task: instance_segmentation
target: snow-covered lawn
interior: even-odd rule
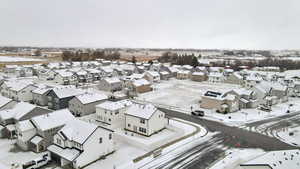
[[[137,99],[143,101],[147,101],[163,105],[176,107],[187,110],[190,110],[190,107],[198,108],[200,99],[202,94],[208,90],[218,91],[222,92],[223,91],[230,90],[238,87],[238,85],[227,84],[223,84],[203,82],[196,82],[189,80],[183,80],[171,79],[167,81],[162,81],[153,85],[154,91],[145,93],[139,95]]]
[[[288,130],[281,131],[277,133],[277,134],[279,138],[280,139],[287,143],[291,144],[295,144],[300,145],[300,127],[298,126],[299,127],[294,127],[288,128]],[[290,135],[290,133],[293,133],[293,135]],[[297,125],[299,125],[298,123]]]
[[[39,59],[26,57],[10,56],[0,56],[0,62],[15,62],[30,61],[41,61],[44,59]]]
[[[115,133],[117,137],[121,138],[129,144],[138,147],[147,151],[150,151],[155,149],[174,140],[178,139],[192,133],[192,132],[197,131],[195,127],[185,123],[175,120],[170,119],[169,121],[169,125],[163,130],[158,133],[155,134],[150,137],[148,137],[133,133],[134,132],[125,131],[122,129],[117,130],[117,132]],[[201,132],[204,132],[205,135],[205,129],[201,127]]]
[[[213,165],[210,169],[242,169],[239,165],[247,161],[260,155],[264,154],[264,151],[259,149],[233,149],[231,150],[227,150],[225,154],[225,157]]]

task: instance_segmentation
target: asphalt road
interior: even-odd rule
[[[295,149],[295,147],[281,141],[275,138],[255,132],[236,127],[227,126],[221,123],[205,119],[200,118],[186,114],[168,109],[160,108],[169,117],[173,117],[178,118],[195,123],[199,124],[205,127],[208,131],[213,132],[219,132],[212,139],[218,140],[215,142],[205,142],[191,148],[190,149],[180,153],[180,154],[172,159],[168,159],[163,162],[159,165],[150,167],[151,168],[177,168],[200,169],[204,169],[211,165],[215,161],[224,153],[224,150],[218,147],[225,147],[232,148],[230,147],[241,148],[258,148],[262,149],[266,151],[283,150],[290,149]],[[262,121],[250,124],[252,126],[257,126],[274,121],[279,121],[283,118],[287,119],[292,118],[296,114],[291,114],[286,116]],[[282,122],[282,125],[276,127],[286,127]],[[183,159],[190,159],[187,161]]]

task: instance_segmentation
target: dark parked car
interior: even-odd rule
[[[192,111],[191,114],[197,116],[204,116],[204,114],[205,116],[204,111],[200,110],[194,110],[196,111]]]

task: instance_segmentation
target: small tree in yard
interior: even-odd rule
[[[135,65],[136,61],[136,57],[134,55],[132,58],[132,63],[134,63]]]

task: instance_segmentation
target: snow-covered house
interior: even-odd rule
[[[242,85],[244,83],[243,76],[242,76],[237,72],[235,72],[226,77],[225,81],[223,82],[227,83],[234,84]]]
[[[88,73],[92,75],[93,81],[97,81],[101,79],[101,75],[102,75],[101,71],[96,69],[87,69],[88,72],[90,72]]]
[[[48,147],[48,150],[51,154],[52,160],[56,162],[63,167],[68,166],[77,169],[83,168],[89,164],[114,152],[113,131],[109,130],[90,123],[78,120],[71,120],[60,130],[55,134],[53,142],[54,144]]]
[[[84,93],[84,91],[82,90],[77,89],[73,87],[65,87],[63,88],[56,88],[52,89],[47,93],[48,103],[48,108],[56,110],[61,109],[67,108],[69,104],[67,103],[77,95],[85,94]]]
[[[132,104],[130,101],[126,100],[122,100],[115,102],[107,101],[96,106],[96,110],[97,120],[104,123],[111,125],[118,126],[124,126],[125,124],[125,115],[124,115],[127,108],[131,106]]]
[[[15,70],[20,66],[16,65],[5,65],[4,72],[8,74],[13,74],[17,71]]]
[[[34,90],[32,90],[32,96],[33,100],[32,98],[33,103],[41,106],[45,106],[48,105],[48,99],[47,95],[50,90],[53,88],[49,87],[46,87],[46,86],[44,87],[39,87]]]
[[[22,102],[21,102],[17,104],[11,109],[0,111],[0,123],[2,127],[1,130],[1,136],[4,137],[14,137],[15,133],[15,124],[20,121],[27,120],[33,117],[49,113],[52,111],[41,107],[39,107],[28,103]]]
[[[270,96],[275,96],[277,97],[279,102],[284,103],[282,102],[287,102],[288,100],[288,87],[283,85],[279,83],[275,83],[277,82],[270,84],[272,85],[270,93]]]
[[[30,143],[29,140],[33,138],[36,134],[36,129],[32,122],[29,120],[25,120],[23,121],[17,122],[15,126],[16,126],[16,133],[17,137],[16,141],[16,145],[20,148],[25,151],[29,150]]]
[[[223,93],[211,91],[207,91],[202,97],[200,105],[201,108],[208,109],[212,109],[218,111],[216,112],[225,113],[223,114],[234,112],[238,110],[239,110],[239,102],[236,96],[231,94],[226,94],[226,92]]]
[[[168,123],[168,119],[165,117],[165,113],[157,109],[154,105],[148,104],[144,105],[140,104],[132,104],[125,112],[125,129],[132,132],[147,136],[150,136],[164,129]]]
[[[106,95],[98,93],[86,93],[84,94],[75,96],[74,98],[69,101],[69,110],[76,116],[83,116],[91,114],[96,112],[96,105],[97,105],[107,100],[109,98]]]
[[[78,83],[78,79],[76,75],[73,73],[69,71],[63,70],[56,70],[56,73],[54,77],[54,82],[62,85],[74,85]]]
[[[190,78],[191,74],[192,73],[188,70],[179,70],[177,73],[177,74],[176,78],[181,80],[188,79]]]
[[[109,91],[113,92],[122,90],[122,83],[119,78],[113,77],[111,78],[105,78],[100,81],[98,87],[100,90]]]
[[[252,75],[246,76],[245,83],[245,87],[250,88],[258,84],[263,81],[263,78],[261,76],[250,74]]]
[[[255,96],[255,92],[251,90],[249,90],[242,88],[238,88],[240,89],[234,89],[226,93],[227,94],[231,94],[236,96],[239,101],[239,109],[252,108],[254,108],[258,106],[258,102]]]
[[[150,82],[151,83],[160,82],[160,76],[158,72],[152,71],[146,71],[144,74],[144,78]]]
[[[36,132],[30,139],[23,139],[18,142],[25,142],[27,143],[22,143],[20,144],[27,145],[28,145],[25,150],[27,149],[32,150],[36,152],[41,152],[46,150],[48,146],[52,144],[53,142],[53,136],[68,122],[74,119],[76,119],[75,118],[68,109],[64,109],[62,110],[54,111],[54,112],[39,116],[34,117],[30,119],[31,122],[35,128]],[[25,133],[21,133],[22,137],[25,136]],[[25,137],[28,138],[30,137]]]
[[[43,81],[49,80],[53,80],[55,76],[56,72],[50,69],[41,69],[40,71],[39,69],[37,75],[40,80],[45,80]]]
[[[129,82],[129,87],[130,91],[137,93],[143,93],[147,92],[152,91],[151,83],[145,79],[138,79],[140,80],[136,80]]]
[[[261,82],[253,86],[250,90],[251,90],[255,92],[255,97],[257,100],[259,105],[260,104],[264,104],[271,105],[269,104],[273,105],[272,100],[271,102],[266,100],[266,97],[269,96],[270,96],[270,92],[272,87],[270,84],[270,83],[264,81],[262,82]],[[267,103],[268,102],[270,103]]]
[[[208,75],[208,81],[212,83],[219,83],[224,82],[225,78],[225,75],[224,77],[223,73],[214,72],[210,72]]]
[[[16,101],[32,101],[32,90],[33,90],[37,88],[32,82],[24,81],[6,81],[8,82],[4,82],[2,90],[3,95],[12,99]],[[5,86],[7,87],[4,87]]]
[[[194,81],[200,82],[208,80],[207,79],[207,77],[205,73],[203,72],[193,72],[191,75],[191,80]]]
[[[171,74],[167,71],[161,71],[159,72],[161,80],[169,80],[171,78]]]

